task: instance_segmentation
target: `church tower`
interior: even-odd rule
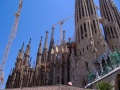
[[[48,56],[48,36],[49,32],[47,31],[46,30],[46,34],[44,46],[43,50],[41,64],[42,62],[41,73],[41,77],[42,75],[41,80],[41,85],[48,85],[49,81],[48,82],[49,78],[48,72],[49,74],[47,67],[48,69],[48,63],[49,65],[48,61],[49,63]]]
[[[41,38],[38,50],[37,55],[36,64],[36,68],[40,68],[41,66],[42,53],[42,35]]]
[[[115,48],[116,49],[119,49],[120,51],[120,29],[118,25],[120,23],[117,23],[117,21],[120,22],[117,20],[119,20],[118,16],[120,15],[117,16],[117,12],[114,7],[114,11],[112,7],[114,5],[109,1],[111,0],[99,0],[100,4],[101,15],[103,19],[105,22],[103,25],[104,30],[105,34],[105,37],[109,46],[109,47],[113,52]]]
[[[114,0],[109,0],[110,5],[115,15],[115,17],[117,21],[119,27],[120,29],[120,11],[119,13],[118,9],[113,1]]]
[[[53,58],[52,52],[53,54],[53,48],[55,47],[54,44],[55,46],[54,41],[54,27],[52,27],[52,32],[50,42],[49,52],[50,66],[50,70],[49,74],[50,80],[49,81],[51,85],[55,84],[55,77],[54,72],[55,71],[54,68],[55,70],[54,66],[55,68],[54,63],[52,56]],[[51,60],[51,58],[52,58],[52,59]],[[51,72],[51,70],[52,70],[52,71]]]
[[[49,47],[49,56],[51,54],[51,51],[54,46],[54,27],[52,27],[52,34],[51,34],[50,47]],[[50,57],[50,56],[49,57]]]
[[[9,80],[7,82],[6,87],[9,88],[18,88],[20,84],[19,80],[20,82],[20,74],[22,67],[23,60],[23,56],[24,42],[22,46],[22,47],[19,51],[17,58],[16,57],[15,67],[12,71],[11,69],[11,72],[8,78]],[[16,82],[17,82],[17,83],[16,84]]]
[[[87,75],[91,72],[95,72],[94,62],[96,58],[97,58],[108,49],[107,46],[107,45],[102,35],[101,30],[99,24],[98,16],[96,10],[93,0],[75,0],[75,25],[76,41],[77,63],[77,69],[76,74],[78,75],[75,75],[76,77],[75,85],[80,87],[84,87],[86,85],[87,81]]]
[[[35,79],[34,77],[35,81],[34,79],[35,85],[36,86],[40,86],[41,84],[41,66],[42,62],[41,64],[42,56],[42,35],[41,38],[38,50],[37,55],[36,61],[35,74]]]
[[[21,78],[20,82],[21,80],[20,84],[20,87],[24,87],[28,86],[28,81],[30,76],[28,75],[30,66],[29,62],[30,56],[30,50],[31,38],[26,48],[26,51],[25,51],[23,59],[24,59],[22,66],[21,74],[20,78]]]
[[[47,31],[46,30],[46,34],[45,41],[43,50],[42,63],[45,63],[46,64],[48,60],[48,36],[49,32]]]
[[[104,38],[103,39],[102,31],[100,27],[100,24],[98,16],[96,9],[96,7],[94,3],[94,0],[86,0],[87,7],[88,9],[88,13],[90,20],[92,33],[94,41],[95,47],[97,51],[96,52],[97,57],[98,57],[107,50],[108,50],[108,46]]]

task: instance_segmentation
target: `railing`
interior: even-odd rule
[[[111,53],[110,61],[106,63],[102,64],[102,68],[103,70],[102,72],[100,65],[96,70],[96,72],[89,72],[88,77],[88,83],[87,81],[88,84],[96,80],[97,79],[102,77],[107,74],[113,70],[114,70],[118,67],[120,67],[120,51],[115,50],[117,51],[113,53]]]

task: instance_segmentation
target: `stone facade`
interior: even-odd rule
[[[99,19],[96,11],[96,7],[93,0],[75,0],[75,24],[76,42],[76,49],[77,55],[75,56],[73,52],[71,55],[71,61],[75,60],[74,61],[72,65],[71,63],[71,80],[75,86],[78,86],[83,87],[89,83],[89,75],[92,73],[95,78],[94,79],[100,78],[99,77],[99,75],[104,72],[104,70],[105,64],[110,63],[109,61],[111,56],[110,51],[114,51],[116,49],[120,50],[119,45],[120,40],[119,28],[118,23],[119,25],[119,15],[118,11],[115,6],[115,3],[113,8],[113,1],[111,0],[99,0],[102,19],[104,23],[102,23],[103,25],[104,30],[105,34],[105,38],[103,38],[101,31]],[[110,36],[111,35],[113,36]]]
[[[76,78],[75,85],[77,86],[84,87],[87,82],[87,76],[89,72],[95,72],[95,69],[94,60],[100,56],[100,55],[108,50],[108,44],[107,46],[106,42],[103,37],[101,32],[102,32],[100,28],[99,21],[96,9],[93,0],[75,0],[76,4],[75,5],[75,24],[76,40],[76,48],[77,56],[77,60],[76,67],[77,65],[76,74]]]
[[[53,26],[52,31],[49,49],[48,46],[48,31],[46,32],[46,36],[44,46],[42,52],[42,36],[41,38],[37,54],[36,62],[37,63],[32,66],[31,67],[30,51],[30,47],[31,39],[28,44],[25,53],[23,53],[24,44],[23,43],[22,47],[19,52],[16,60],[15,67],[11,72],[9,76],[6,84],[6,88],[12,88],[29,87],[40,86],[53,85],[62,84],[67,86],[68,82],[72,82],[73,86],[84,88],[87,84],[91,82],[88,76],[90,75],[94,76],[95,80],[99,78],[100,74],[101,76],[105,70],[103,65],[108,65],[111,58],[110,59],[111,51],[115,51],[113,50],[116,49],[120,50],[120,45],[119,47],[120,39],[120,30],[119,21],[120,14],[112,0],[99,0],[102,19],[104,31],[105,33],[105,38],[103,37],[102,32],[100,26],[100,20],[98,17],[97,10],[96,12],[96,7],[93,0],[75,0],[75,37],[76,37],[75,41],[71,42],[72,41],[66,42],[65,39],[65,30],[63,33],[63,39],[60,45],[55,45],[54,40],[54,28]],[[113,75],[113,76],[115,80],[116,74]],[[106,79],[111,77],[112,76],[108,77],[104,78]],[[113,69],[112,66],[111,69]]]
[[[70,59],[72,43],[70,42],[65,43],[65,30],[64,33],[63,31],[64,35],[63,41],[61,45],[55,45],[54,42],[54,28],[52,28],[52,33],[51,37],[50,46],[48,50],[48,32],[47,30],[46,35],[43,51],[42,50],[42,36],[41,38],[37,54],[36,61],[36,65],[35,62],[33,66],[31,66],[30,50],[31,38],[28,45],[27,46],[25,53],[23,53],[24,49],[24,42],[22,46],[22,47],[19,51],[16,61],[14,69],[11,72],[9,76],[6,84],[6,88],[12,88],[27,87],[42,86],[49,85],[53,85],[60,84],[67,85],[70,80]]]

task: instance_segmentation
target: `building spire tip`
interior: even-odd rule
[[[43,37],[44,36],[41,36],[41,40]]]
[[[44,36],[41,36],[41,42],[43,37]]]
[[[24,46],[24,41],[22,46],[23,48]]]
[[[29,43],[30,45],[31,42],[31,37]]]
[[[50,32],[46,31],[46,35],[47,34]]]

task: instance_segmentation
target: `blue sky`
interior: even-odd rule
[[[11,69],[12,67],[13,69],[14,65],[18,52],[21,47],[22,43],[25,42],[25,48],[23,49],[26,49],[26,45],[27,45],[30,38],[32,38],[31,49],[31,53],[32,61],[35,61],[36,59],[36,55],[40,39],[41,36],[43,36],[43,40],[44,42],[45,33],[47,29],[49,32],[49,39],[51,34],[51,29],[52,25],[63,19],[67,18],[74,15],[74,1],[76,0],[23,0],[23,7],[22,9],[18,27],[17,37],[13,41],[9,55],[6,65],[5,70],[5,84]],[[14,13],[17,12],[19,0],[0,0],[0,21],[1,19],[0,26],[0,61],[1,61],[7,42],[13,23],[15,18]],[[73,37],[74,35],[74,18],[69,19],[71,20],[66,21],[63,25],[63,30],[66,30],[66,39],[67,41],[69,37]],[[60,35],[59,37],[60,32],[59,25],[55,27],[55,40],[56,44],[58,39],[59,40]],[[118,0],[114,0],[116,4],[120,11],[120,1]],[[96,5],[98,5],[98,0],[95,0]]]

